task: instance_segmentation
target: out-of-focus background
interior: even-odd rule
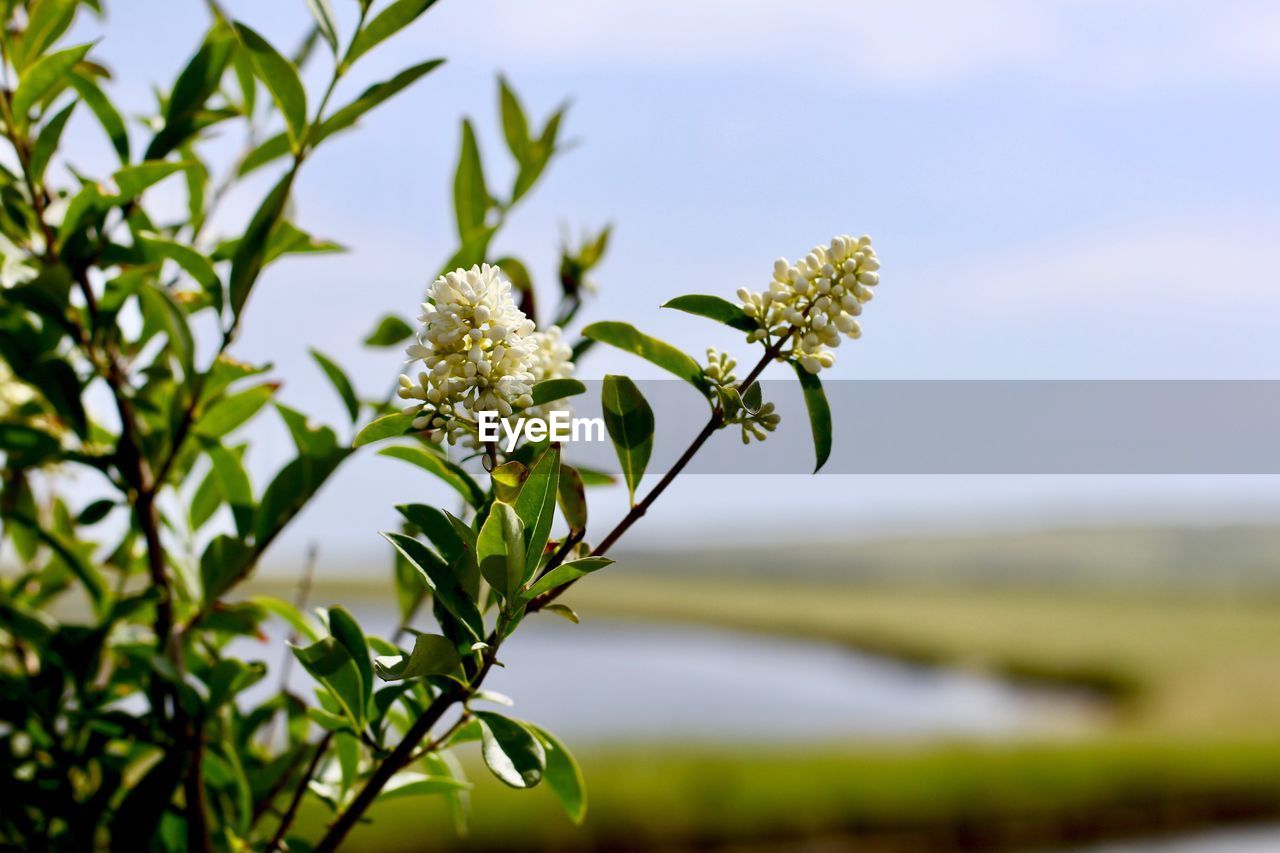
[[[841,348],[833,378],[1279,379],[1280,331],[1280,8],[1261,0],[878,0],[660,0],[643,4],[561,0],[443,0],[346,83],[352,91],[427,57],[448,56],[447,67],[317,156],[296,192],[304,228],[349,244],[350,253],[271,268],[239,347],[246,359],[273,361],[286,382],[282,400],[338,417],[339,406],[307,357],[317,342],[371,394],[388,387],[400,358],[358,344],[387,309],[408,313],[453,246],[449,189],[460,115],[475,119],[489,169],[503,170],[494,77],[502,71],[539,117],[571,97],[566,134],[581,141],[508,224],[497,251],[516,250],[550,288],[560,239],[610,220],[616,227],[590,318],[621,318],[696,353],[708,345],[744,350],[731,332],[657,308],[671,295],[764,287],[775,255],[794,257],[837,232],[872,233],[884,267],[862,340]],[[494,686],[517,697],[519,714],[559,732],[583,757],[592,801],[586,829],[571,828],[544,790],[518,794],[481,784],[469,844],[479,847],[826,847],[1058,846],[1157,834],[1170,849],[1273,849],[1280,844],[1280,517],[1280,479],[1264,477],[762,477],[726,475],[682,478],[632,532],[616,566],[573,591],[581,626],[545,617],[514,645]],[[394,503],[450,500],[390,460],[371,457],[347,466],[273,552],[261,584],[290,587],[311,543],[318,545],[316,604],[344,602],[376,624],[394,619],[386,550],[375,531],[394,525]],[[154,97],[141,81],[169,81],[197,45],[208,16],[197,0],[133,0],[108,4],[112,23],[98,51],[112,64],[120,105],[144,113]],[[381,809],[365,844],[407,849],[455,844],[445,811],[428,804]],[[225,7],[281,45],[303,35],[303,2],[227,0]],[[653,376],[645,363],[595,350],[579,373]],[[80,114],[68,130],[86,165],[111,157]],[[591,526],[601,532],[626,510],[625,492],[596,492]],[[242,222],[272,178],[265,172],[221,213]],[[270,470],[289,438],[266,431],[250,465]],[[836,442],[856,440],[856,423],[837,423]],[[349,30],[356,3],[333,0]],[[694,432],[697,425],[660,421],[657,429]]]

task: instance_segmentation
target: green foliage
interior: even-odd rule
[[[801,386],[809,418],[815,451],[815,473],[823,467],[831,453],[833,428],[830,408],[819,378],[815,375],[809,373],[798,364],[792,363]]]
[[[629,324],[617,321],[601,321],[586,326],[582,331],[583,335],[592,340],[610,345],[639,356],[689,383],[703,393],[707,393],[707,383],[700,365],[690,356],[670,344],[642,333]]]
[[[652,410],[635,383],[626,376],[607,375],[602,390],[602,406],[606,429],[613,443],[632,502],[635,503],[635,494],[652,452],[655,423]]]

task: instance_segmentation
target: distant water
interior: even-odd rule
[[[576,742],[699,741],[872,739],[918,740],[955,737],[998,738],[1069,731],[1087,726],[1094,706],[1072,691],[1023,688],[972,672],[904,664],[824,643],[719,629],[626,620],[588,620],[579,626],[547,613],[526,621],[498,657],[507,666],[494,668],[484,686],[515,699],[512,715],[541,725]],[[265,660],[277,671],[285,632],[277,627],[268,643],[244,641],[233,653]],[[396,616],[390,611],[352,605],[350,609],[368,630],[390,634]],[[295,664],[290,677],[291,689],[310,695],[310,677]],[[274,689],[270,677],[255,689],[266,693]]]
[[[1280,827],[1273,825],[1213,830],[1174,837],[1121,842],[1106,843],[1078,849],[1077,853],[1274,853],[1280,849]]]

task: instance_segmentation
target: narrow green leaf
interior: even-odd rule
[[[479,723],[482,737],[482,753],[485,763],[497,778],[509,786],[517,788],[527,788],[535,786],[542,780],[546,766],[546,753],[542,745],[529,729],[519,722],[495,713],[486,711],[475,711],[475,716]]]
[[[422,504],[406,504],[395,507],[405,520],[420,530],[436,548],[448,564],[452,563],[465,553],[469,545],[454,527],[447,513],[433,506]]]
[[[361,628],[349,612],[340,606],[328,608],[329,630],[334,639],[343,645],[355,664],[361,678],[362,691],[360,696],[361,719],[370,698],[373,694],[373,668],[370,658],[368,643]]]
[[[354,101],[338,110],[323,121],[316,131],[314,140],[316,144],[332,135],[353,126],[363,115],[400,92],[444,63],[444,59],[434,59],[408,68],[389,80],[370,86]]]
[[[194,431],[198,435],[216,439],[229,433],[253,417],[275,394],[277,387],[274,383],[264,383],[223,398],[216,402],[197,420]]]
[[[527,161],[530,142],[528,121],[518,98],[504,77],[499,76],[499,89],[500,111],[504,135],[510,151],[518,163],[523,164]]]
[[[411,23],[431,6],[436,0],[397,0],[392,3],[364,27],[355,37],[342,62],[343,66],[348,66],[379,43],[388,38]]]
[[[483,166],[473,128],[469,120],[464,119],[462,125],[462,141],[454,181],[454,203],[458,235],[464,242],[477,233],[483,233],[491,198],[486,187]]]
[[[475,507],[482,505],[485,499],[484,492],[464,469],[441,456],[419,445],[397,445],[379,450],[379,455],[400,459],[420,467],[442,480],[460,494],[471,505]]]
[[[809,417],[815,452],[816,463],[814,473],[818,472],[827,461],[831,452],[833,431],[831,411],[820,380],[817,375],[811,374],[799,364],[792,362],[800,383]]]
[[[329,0],[307,0],[307,5],[316,21],[320,33],[336,56],[339,49],[339,41],[336,18]]]
[[[108,97],[91,77],[79,71],[74,71],[69,75],[68,80],[93,113],[107,135],[122,164],[128,163],[130,156],[130,142],[124,121]]]
[[[583,329],[582,334],[589,339],[608,344],[639,356],[690,383],[701,392],[706,393],[706,381],[700,365],[691,357],[672,345],[642,333],[629,324],[615,321],[604,321],[591,324]]]
[[[412,422],[417,416],[412,413],[397,413],[383,416],[369,423],[359,431],[353,442],[353,447],[357,448],[390,438],[400,437],[411,431]]]
[[[256,72],[267,87],[284,118],[294,150],[299,150],[306,130],[307,116],[306,93],[297,71],[293,64],[281,55],[260,35],[244,24],[236,23],[235,28],[242,42],[250,52]]]
[[[569,606],[557,602],[548,605],[543,608],[544,612],[554,613],[575,624],[580,624],[580,620],[576,612]]]
[[[306,647],[292,646],[293,652],[306,671],[325,687],[342,708],[355,728],[363,728],[364,713],[362,676],[356,663],[344,645],[331,636]]]
[[[457,570],[460,566],[459,559],[466,556],[460,553],[449,565],[417,539],[400,533],[384,532],[383,536],[414,566],[442,605],[467,628],[477,641],[484,636],[484,623],[476,603],[464,588],[462,578]]]
[[[384,681],[394,681],[431,676],[445,676],[460,680],[461,672],[461,661],[453,642],[444,636],[431,634],[418,634],[411,654],[382,656],[375,658],[374,666],[377,676]]]
[[[495,501],[480,531],[477,541],[477,551],[480,573],[489,584],[508,602],[512,602],[524,581],[525,567],[525,548],[523,524],[512,505]]]
[[[434,775],[412,772],[401,772],[395,774],[379,794],[379,801],[400,797],[443,794],[469,790],[474,786],[464,780],[444,775]]]
[[[274,597],[261,595],[248,598],[249,602],[276,616],[289,625],[296,635],[313,643],[321,639],[321,635],[313,621],[300,611],[293,604]]]
[[[164,179],[188,167],[190,164],[179,161],[149,161],[138,164],[123,167],[112,176],[119,191],[117,203],[123,203],[134,199],[147,189]]]
[[[581,825],[585,817],[587,806],[586,784],[581,769],[572,755],[560,741],[543,728],[530,724],[526,724],[542,744],[546,754],[545,780],[573,823]]]
[[[625,376],[605,375],[602,392],[602,406],[605,425],[615,448],[632,503],[635,499],[635,493],[652,452],[654,429],[654,416],[651,408],[633,381]]]
[[[557,498],[563,516],[572,532],[579,533],[585,530],[587,521],[587,505],[583,480],[577,469],[562,462]]]
[[[720,297],[712,295],[691,294],[677,297],[665,303],[662,307],[675,309],[687,313],[708,318],[744,332],[750,332],[759,328],[759,324],[745,313],[741,307]]]
[[[236,248],[232,261],[229,289],[232,312],[238,316],[243,308],[265,262],[269,238],[284,209],[295,174],[293,169],[283,176],[266,197],[251,221],[248,228]]]
[[[86,506],[76,517],[76,525],[81,526],[91,526],[103,520],[117,505],[114,501],[107,499],[99,499]]]
[[[168,337],[170,347],[182,367],[185,376],[191,378],[195,372],[193,364],[195,343],[193,335],[187,321],[187,317],[168,289],[151,280],[146,280],[137,292],[145,319],[153,319],[160,323]]]
[[[247,154],[237,167],[237,176],[244,177],[258,168],[290,153],[291,147],[289,136],[286,132],[282,132],[265,140]]]
[[[93,45],[84,44],[62,50],[42,57],[29,67],[23,74],[11,101],[11,111],[20,128],[26,127],[31,109],[56,85],[62,82],[72,70],[85,56]]]
[[[586,575],[611,565],[614,561],[604,557],[586,557],[581,559],[567,562],[553,569],[541,578],[522,594],[526,600],[531,600],[537,596],[555,589]]]
[[[161,159],[188,140],[198,129],[196,118],[208,100],[218,89],[223,73],[231,55],[233,40],[225,25],[217,22],[208,32],[200,48],[180,74],[169,96],[164,125],[151,141],[144,156],[145,161]]]
[[[353,387],[345,372],[334,362],[318,350],[313,348],[308,351],[319,365],[340,396],[349,413],[352,423],[358,418],[360,403]]]
[[[206,439],[204,448],[211,461],[213,471],[220,485],[224,497],[233,514],[237,531],[243,537],[248,536],[252,530],[255,506],[252,486],[248,475],[239,456],[215,441]]]
[[[200,571],[205,603],[212,604],[247,574],[252,568],[256,555],[254,550],[242,539],[224,534],[220,534],[212,539],[201,556]]]
[[[83,584],[96,611],[101,612],[107,601],[108,592],[105,580],[95,565],[82,558],[75,549],[73,543],[69,542],[60,534],[41,525],[37,521],[18,514],[10,513],[5,518],[6,523],[16,523],[24,528],[57,555],[77,579]],[[0,425],[0,435],[7,431],[2,428],[19,425]]]
[[[40,131],[32,154],[30,168],[33,178],[38,182],[42,181],[44,173],[54,153],[57,149],[62,133],[69,118],[77,105],[78,101],[72,101],[69,105],[48,121]]]
[[[586,387],[580,380],[568,378],[542,380],[532,387],[531,393],[533,404],[537,406],[585,393]]]
[[[212,264],[204,254],[189,246],[152,234],[139,234],[139,242],[151,254],[157,257],[172,260],[186,272],[210,294],[221,294],[221,282]]]
[[[413,328],[402,319],[394,315],[385,315],[363,341],[365,346],[376,347],[389,347],[402,343],[413,335]]]
[[[532,575],[537,569],[548,540],[555,512],[560,470],[560,448],[550,444],[541,454],[530,470],[513,502],[513,507],[523,526],[525,543],[524,568],[526,576]],[[524,583],[529,578],[521,577],[520,584]]]

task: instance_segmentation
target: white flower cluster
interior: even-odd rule
[[[423,326],[416,342],[405,350],[412,360],[421,360],[425,367],[414,380],[405,374],[400,377],[399,397],[420,402],[409,409],[418,413],[413,428],[434,431],[433,438],[439,439],[445,433],[455,441],[462,425],[457,419],[473,419],[479,411],[496,411],[503,417],[532,404],[531,389],[537,368],[555,368],[560,354],[556,344],[547,344],[548,355],[530,319],[515,305],[511,285],[496,266],[483,265],[444,274],[431,285],[420,319]]]
[[[862,312],[862,305],[872,299],[872,290],[879,282],[879,263],[868,236],[856,237],[846,236],[834,237],[829,246],[818,246],[793,265],[781,257],[774,264],[773,279],[764,293],[753,293],[744,288],[737,291],[745,312],[760,324],[760,328],[749,335],[751,341],[769,341],[789,334],[790,349],[780,353],[779,358],[793,359],[812,375],[835,364],[835,355],[829,350],[838,346],[842,336],[855,339],[861,336],[861,330],[856,318]]]
[[[552,324],[544,331],[534,331],[533,336],[536,346],[534,360],[531,370],[534,382],[570,377],[575,368],[572,358],[572,348],[563,340],[561,328]]]

